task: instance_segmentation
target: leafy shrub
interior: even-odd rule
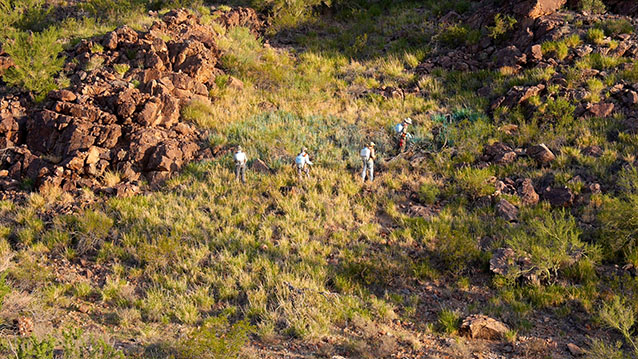
[[[623,343],[617,341],[616,345],[607,344],[601,339],[593,338],[589,349],[586,354],[585,359],[624,359],[626,358],[621,348]]]
[[[601,14],[605,12],[606,8],[603,1],[601,0],[581,0],[580,3],[580,9],[585,12],[596,14]]]
[[[0,26],[3,31],[3,38],[13,28],[23,30],[41,31],[49,24],[49,14],[52,8],[51,6],[45,6],[46,0],[0,0]]]
[[[575,259],[588,254],[593,250],[580,240],[581,232],[572,216],[563,211],[556,211],[552,212],[544,211],[537,215],[530,213],[523,213],[523,225],[514,230],[507,242],[509,246],[521,255],[528,256],[531,260],[537,275],[541,278],[549,279],[558,275],[558,271],[574,263]]]
[[[254,329],[245,321],[241,321],[229,326],[227,317],[213,317],[206,320],[201,327],[192,332],[187,340],[181,344],[179,357],[183,359],[208,359],[239,358],[241,349],[247,341],[250,334]]]
[[[124,359],[124,354],[102,339],[97,339],[92,336],[88,336],[80,329],[69,329],[62,332],[63,339],[57,339],[51,336],[39,339],[34,336],[12,340],[10,347],[15,347],[15,355],[17,359],[50,359],[54,358],[54,349],[57,347],[62,347],[63,354],[61,358],[68,359]]]
[[[593,44],[602,44],[604,41],[605,35],[603,30],[596,28],[590,28],[587,32],[587,41]]]
[[[53,77],[62,69],[64,59],[58,56],[62,50],[62,46],[58,41],[58,36],[56,28],[50,28],[41,33],[35,33],[19,32],[3,46],[5,51],[9,54],[15,65],[7,70],[3,77],[4,81],[11,85],[20,87],[35,94],[38,99],[42,99],[48,92],[56,88],[56,84]]]
[[[495,15],[494,20],[495,23],[494,26],[488,26],[488,36],[496,40],[504,36],[508,31],[512,30],[517,22],[518,21],[509,15],[504,16],[499,13]]]
[[[628,195],[626,199],[620,198],[612,198],[606,197],[598,216],[598,220],[600,223],[600,243],[604,246],[607,251],[607,255],[613,259],[625,256],[635,250],[638,240],[638,233],[635,228],[638,228],[638,214],[635,209],[638,205],[638,194],[633,193]]]
[[[419,188],[419,199],[423,202],[427,204],[433,204],[435,203],[440,192],[439,187],[434,183],[426,183],[421,184]]]
[[[550,97],[546,101],[544,109],[544,120],[549,121],[556,128],[568,128],[572,124],[575,110],[575,106],[570,103],[567,99],[560,97],[555,99]]]
[[[635,352],[638,353],[638,343],[632,335],[632,328],[636,320],[635,314],[632,306],[619,296],[615,295],[612,300],[603,302],[603,304],[599,312],[599,317],[602,322],[610,328],[617,330],[621,333],[627,342],[632,345]]]
[[[634,32],[634,28],[630,21],[623,19],[611,19],[595,24],[596,28],[603,30],[606,36],[615,36],[621,34],[630,34]]]
[[[456,24],[450,25],[442,29],[438,36],[440,41],[447,46],[452,47],[458,47],[460,46],[477,44],[479,42],[481,34],[478,30],[468,28],[468,27]]]

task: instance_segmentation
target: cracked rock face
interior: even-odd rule
[[[146,32],[139,32],[124,26],[103,36],[83,41],[64,54],[67,60],[64,71],[71,80],[70,88],[50,92],[44,104],[37,106],[30,105],[22,98],[6,94],[0,100],[0,191],[15,190],[20,182],[28,177],[37,187],[47,183],[71,190],[86,187],[97,189],[106,187],[102,180],[106,172],[118,173],[122,181],[131,183],[143,179],[154,185],[161,183],[188,162],[204,157],[209,151],[203,151],[201,144],[206,140],[189,124],[180,122],[180,111],[192,101],[209,102],[208,91],[215,86],[215,78],[224,72],[216,66],[221,54],[216,45],[214,29],[200,23],[197,17],[180,9],[166,14]],[[241,8],[223,14],[218,21],[227,26],[248,25],[254,29],[260,25],[254,10]],[[102,64],[89,72],[90,63]],[[105,50],[98,52],[91,50],[100,45]],[[106,191],[115,194],[120,190]]]

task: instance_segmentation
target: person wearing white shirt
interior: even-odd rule
[[[236,151],[234,155],[235,167],[235,179],[238,180],[241,178],[241,180],[244,184],[246,181],[246,169],[247,157],[243,150],[241,146],[238,146]]]
[[[313,164],[310,160],[309,156],[307,152],[307,149],[304,147],[295,159],[296,169],[297,167],[297,173],[300,179],[302,178],[304,173],[305,173],[306,177],[309,177],[309,174],[310,168],[308,167],[313,165]]]
[[[374,178],[374,160],[376,159],[375,148],[374,150],[375,145],[374,142],[370,142],[367,146],[362,149],[360,153],[363,163],[362,179],[365,183],[366,175],[371,183]]]

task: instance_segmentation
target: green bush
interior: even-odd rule
[[[601,29],[596,28],[592,28],[587,31],[587,41],[593,44],[601,44],[604,42],[605,34],[603,30]]]
[[[634,209],[638,208],[638,194],[632,193],[623,198],[615,198],[607,197],[604,199],[602,207],[598,215],[598,220],[600,224],[600,234],[599,239],[601,243],[607,251],[607,255],[612,259],[616,259],[619,257],[624,257],[635,250],[638,240],[638,231],[635,230],[638,228],[638,212]]]
[[[1,311],[2,307],[5,296],[11,292],[11,288],[9,286],[6,282],[6,277],[7,275],[8,274],[4,273],[0,275],[0,309]]]
[[[444,333],[448,334],[452,334],[457,331],[460,324],[460,314],[456,311],[448,309],[442,309],[439,315],[438,319],[439,329]]]
[[[601,0],[581,0],[580,3],[580,9],[583,11],[590,13],[597,14],[601,14],[605,12],[606,8],[603,1]]]
[[[212,359],[239,358],[241,350],[247,341],[251,332],[255,329],[245,321],[241,321],[230,326],[226,317],[213,317],[205,320],[201,327],[192,332],[187,340],[183,342],[180,348],[179,359]]]
[[[503,37],[508,31],[512,30],[517,22],[517,20],[512,17],[508,15],[503,16],[503,15],[499,13],[495,15],[494,20],[495,23],[494,26],[488,26],[488,36],[496,40]]]
[[[595,24],[596,28],[602,29],[605,35],[610,36],[615,36],[621,34],[630,34],[634,32],[634,28],[630,21],[623,19],[611,19]]]
[[[507,240],[507,244],[518,253],[531,259],[533,270],[539,278],[550,279],[557,276],[560,270],[575,263],[579,259],[594,250],[580,240],[581,231],[576,224],[575,218],[563,211],[556,211],[552,212],[544,211],[537,214],[530,212],[522,213],[522,225],[516,228]]]
[[[13,86],[20,87],[35,94],[37,99],[41,99],[50,91],[57,87],[53,77],[62,69],[64,59],[58,55],[62,50],[62,46],[58,41],[58,34],[56,28],[50,28],[41,33],[33,33],[21,32],[17,33],[3,46],[5,51],[9,54],[15,65],[7,70],[3,77],[4,81]]]
[[[136,11],[141,11],[144,7],[145,1],[141,0],[89,0],[80,4],[80,8],[85,11],[91,16],[95,18],[116,19],[126,16]]]
[[[282,29],[291,28],[296,26],[304,21],[308,20],[315,7],[323,4],[326,5],[331,5],[331,0],[253,0],[251,5],[259,10],[268,12],[272,22],[272,30],[277,31]]]
[[[62,339],[57,339],[51,336],[40,339],[34,336],[12,340],[9,344],[9,348],[15,348],[15,357],[18,359],[54,359],[54,349],[58,347],[62,348],[62,356],[59,358],[68,359],[124,359],[124,354],[102,339],[97,339],[90,335],[86,336],[81,329],[70,329],[62,331]]]
[[[45,6],[45,0],[0,0],[0,25],[3,31],[3,39],[13,28],[23,30],[42,31],[49,23],[49,14],[52,8],[51,6]]]
[[[601,321],[610,328],[620,332],[628,343],[632,345],[634,352],[638,354],[638,343],[632,334],[632,328],[636,321],[635,314],[631,304],[626,302],[627,301],[616,294],[611,301],[605,301],[599,311],[599,317]]]
[[[445,45],[454,48],[466,45],[473,45],[478,43],[481,35],[480,31],[473,29],[471,29],[465,26],[454,24],[455,25],[450,25],[442,29],[438,36],[439,40]]]

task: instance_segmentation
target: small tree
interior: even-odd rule
[[[40,33],[16,32],[7,42],[4,48],[14,62],[14,66],[8,69],[3,76],[4,81],[13,86],[20,87],[35,94],[37,99],[41,99],[50,91],[57,87],[53,77],[61,70],[64,63],[64,59],[58,56],[62,49],[62,45],[57,41],[58,37],[57,29],[50,28]]]

